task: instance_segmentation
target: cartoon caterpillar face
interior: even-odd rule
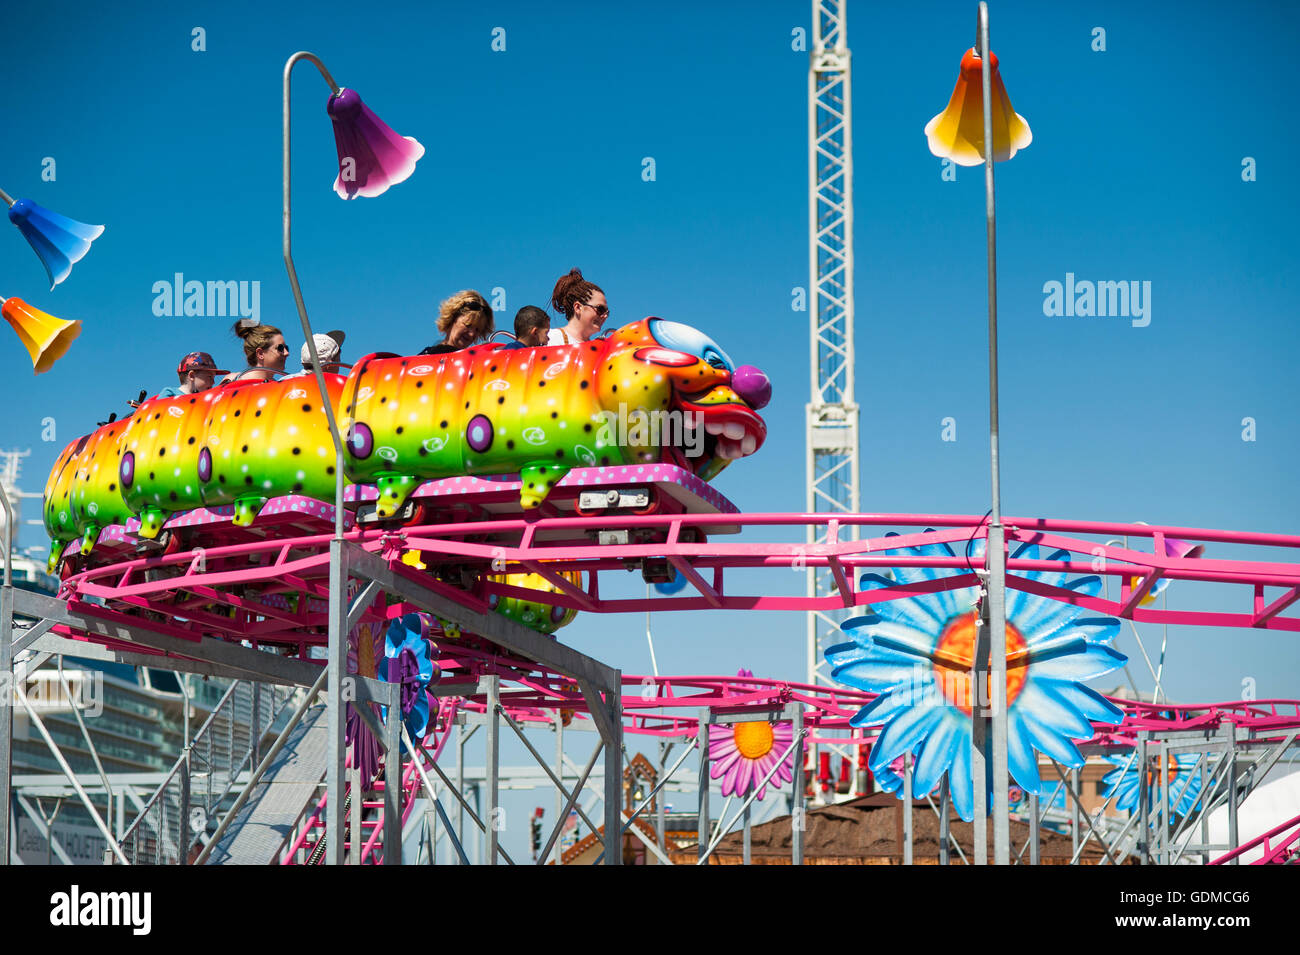
[[[690,326],[651,318],[623,327],[606,339],[587,343],[505,351],[490,345],[438,356],[397,357],[369,355],[356,364],[348,377],[325,375],[327,392],[345,442],[345,477],[379,486],[378,516],[393,516],[421,481],[462,475],[521,474],[521,505],[536,508],[571,468],[669,461],[708,481],[736,458],[753,454],[766,438],[766,426],[757,413],[771,394],[765,374],[749,366],[737,368],[714,341]],[[156,536],[169,514],[201,506],[234,505],[236,524],[249,525],[269,498],[296,493],[328,501],[333,498],[335,454],[314,376],[265,382],[236,382],[195,395],[150,399],[129,419],[111,424],[64,450],[46,487],[45,524],[52,539],[64,542],[81,533],[87,552],[99,528],[139,513],[142,537]]]

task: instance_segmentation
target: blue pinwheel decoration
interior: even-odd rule
[[[1157,754],[1151,753],[1148,760],[1147,775],[1148,810],[1153,810],[1163,805],[1163,789],[1167,784],[1169,791],[1169,803],[1172,814],[1185,816],[1196,808],[1200,801],[1202,782],[1199,766],[1200,756],[1195,754],[1185,755],[1182,761],[1175,754],[1169,753],[1167,768]],[[1107,788],[1104,792],[1105,797],[1116,796],[1116,808],[1122,811],[1137,811],[1141,783],[1139,762],[1135,752],[1116,757],[1108,756],[1105,760],[1116,767],[1103,777],[1102,782]]]
[[[50,279],[52,289],[67,278],[73,266],[87,254],[93,241],[103,233],[104,226],[86,224],[47,209],[28,199],[20,199],[10,203],[8,217],[19,229],[40,258]]]
[[[962,819],[972,820],[974,787],[971,771],[972,705],[986,706],[987,686],[972,694],[970,676],[978,616],[974,586],[875,603],[872,614],[847,620],[841,627],[852,641],[826,650],[835,680],[880,695],[853,718],[852,725],[883,727],[871,753],[870,769],[885,790],[902,791],[890,764],[908,751],[916,755],[913,792],[929,793],[947,772],[953,804]],[[1078,606],[1013,589],[1007,599],[1007,642],[1008,760],[1011,777],[1028,793],[1042,792],[1036,750],[1069,767],[1081,767],[1085,761],[1072,741],[1094,736],[1093,722],[1118,724],[1124,715],[1116,706],[1078,681],[1096,678],[1124,665],[1126,658],[1109,646],[1119,630],[1118,619],[1085,616]],[[864,573],[862,587],[920,584],[954,574],[950,569],[897,568],[895,580]],[[1067,574],[1031,572],[1023,576],[1050,586],[1095,597],[1101,590],[1098,576],[1070,578]],[[955,557],[947,544],[893,550],[918,557]],[[1037,545],[1021,544],[1012,558],[1042,559]],[[983,561],[983,541],[971,547],[970,562],[978,567]],[[1058,550],[1046,558],[1059,561],[1069,554]]]
[[[430,620],[426,614],[409,613],[391,621],[386,632],[384,658],[379,665],[379,677],[387,681],[399,683],[401,687],[400,707],[403,721],[412,740],[422,740],[428,729],[430,706],[427,688],[440,677],[440,671],[432,656],[436,648],[429,638]],[[380,707],[386,719],[386,707]]]

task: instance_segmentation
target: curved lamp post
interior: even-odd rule
[[[333,409],[329,402],[320,362],[292,256],[291,223],[291,114],[290,91],[292,70],[299,61],[306,60],[316,67],[331,90],[326,110],[333,121],[340,169],[334,188],[341,198],[374,197],[410,176],[418,160],[424,153],[424,147],[412,138],[399,136],[367,107],[354,90],[339,87],[319,57],[307,51],[298,51],[287,60],[283,72],[283,255],[293,295],[336,452],[335,537],[341,540],[343,533],[343,446]]]
[[[344,463],[343,444],[328,392],[292,256],[291,225],[291,119],[290,86],[293,67],[303,59],[315,66],[331,90],[326,109],[334,125],[340,169],[333,188],[341,198],[374,197],[409,177],[425,149],[414,139],[398,136],[362,103],[355,91],[339,87],[321,60],[311,52],[299,51],[286,60],[283,73],[283,255],[291,287],[336,454],[335,536],[330,551],[329,625],[327,697],[327,758],[326,863],[339,865],[343,860],[343,767],[345,756],[345,726],[342,682],[346,669],[348,596],[346,592],[348,577],[343,546],[344,514]]]

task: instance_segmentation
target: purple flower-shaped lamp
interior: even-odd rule
[[[398,135],[367,107],[354,90],[344,88],[336,95],[331,95],[327,103],[327,111],[333,121],[340,169],[333,188],[342,199],[379,196],[391,186],[408,178],[426,149],[413,138]]]

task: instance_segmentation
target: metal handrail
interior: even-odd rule
[[[240,680],[230,685],[203,725],[183,750],[173,767],[149,799],[140,810],[136,818],[118,840],[120,845],[133,835],[148,813],[162,796],[177,774],[187,763],[191,752],[195,746],[205,735],[218,715],[240,685]]]
[[[260,717],[261,706],[255,707],[249,718],[247,747],[236,764],[234,742],[235,724],[238,720],[238,693],[245,684],[256,693],[257,687],[250,681],[236,681],[229,686],[209,716],[182,751],[176,762],[118,841],[119,846],[125,847],[129,840],[134,840],[133,853],[139,854],[139,840],[143,838],[155,809],[166,815],[170,799],[180,798],[180,818],[175,819],[179,834],[174,848],[181,863],[198,835],[186,836],[192,787],[191,777],[194,773],[196,760],[205,767],[209,784],[203,803],[205,811],[210,812],[221,804],[238,785],[263,736],[279,717],[284,705],[269,707],[265,726]],[[214,736],[220,732],[220,721],[226,722],[231,737],[225,741],[226,759],[224,786],[215,794],[210,784],[219,769],[212,753]],[[160,863],[164,844],[168,837],[163,822],[153,827],[157,841],[155,855]],[[179,779],[180,793],[177,798],[173,790]],[[206,758],[200,750],[205,744],[208,750]]]
[[[12,551],[15,515],[13,506],[9,499],[7,490],[0,487],[0,506],[3,506],[5,517],[4,548],[4,563],[3,586],[12,587]],[[0,634],[6,642],[10,639],[11,634]]]

